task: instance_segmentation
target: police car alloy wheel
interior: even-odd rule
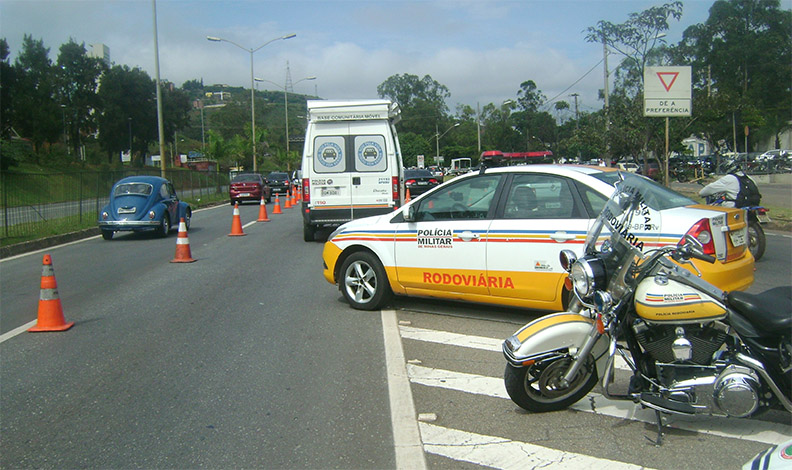
[[[386,273],[379,260],[372,254],[368,252],[360,252],[350,255],[344,262],[339,273],[339,287],[347,301],[353,308],[361,310],[374,310],[379,308],[389,300],[392,293],[388,284]]]

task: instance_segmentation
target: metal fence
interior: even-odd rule
[[[123,170],[98,172],[94,171],[42,174],[0,172],[0,197],[2,224],[2,238],[24,237],[44,232],[67,223],[84,225],[96,222],[99,211],[108,202],[111,187],[117,181],[127,176],[140,175],[162,176],[159,169],[125,169]],[[196,201],[217,194],[227,194],[229,181],[228,173],[181,170],[166,170],[166,176],[173,184],[180,199]]]

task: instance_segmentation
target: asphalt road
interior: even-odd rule
[[[395,468],[393,409],[380,313],[353,311],[321,276],[321,243],[303,243],[298,210],[286,209],[267,223],[256,223],[258,203],[241,207],[245,237],[229,237],[232,210],[228,205],[194,213],[189,238],[194,264],[172,264],[177,235],[162,239],[148,235],[119,234],[109,243],[98,237],[46,250],[51,254],[65,318],[77,324],[63,333],[14,333],[36,319],[42,251],[0,261],[0,424],[0,468],[242,468]],[[782,436],[792,436],[788,414],[771,412],[757,420],[666,420],[666,443],[658,449],[647,440],[655,437],[654,417],[629,404],[608,404],[594,393],[570,410],[540,415],[527,414],[503,397],[501,341],[540,312],[400,298],[392,303],[398,322],[398,342],[403,346],[402,375],[409,377],[409,401],[414,402],[413,425],[418,427],[426,465],[431,468],[523,468],[547,464],[555,468],[707,468],[736,468]],[[792,285],[792,236],[769,232],[767,254],[757,265],[754,293],[778,285]]]
[[[394,461],[385,372],[378,366],[384,362],[379,316],[351,311],[321,275],[321,243],[304,244],[297,209],[287,209],[283,215],[271,215],[272,222],[247,226],[245,237],[230,237],[232,210],[230,205],[195,213],[189,237],[194,264],[172,264],[177,235],[161,240],[147,235],[119,234],[110,242],[97,238],[50,250],[64,314],[76,326],[64,333],[23,333],[0,344],[2,372],[0,468],[167,468],[262,468],[393,468]],[[36,318],[41,268],[41,253],[3,261],[1,268],[3,333]],[[243,225],[257,218],[258,204],[241,207]]]

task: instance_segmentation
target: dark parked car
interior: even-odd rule
[[[288,192],[290,183],[288,182],[290,181],[288,173],[284,172],[272,172],[266,177],[265,181],[271,189],[272,193],[284,194]]]
[[[428,170],[422,169],[414,169],[410,170],[405,170],[404,174],[405,180],[405,188],[410,190],[410,195],[413,196],[423,193],[439,185],[440,183],[436,177]]]
[[[237,202],[241,203],[245,201],[254,201],[259,202],[262,197],[269,203],[271,200],[271,188],[266,183],[264,179],[261,175],[254,173],[249,174],[238,174],[232,178],[229,189],[230,201],[232,205]]]
[[[181,217],[184,217],[186,226],[189,228],[191,216],[191,209],[188,204],[179,200],[171,182],[164,178],[152,176],[131,176],[120,180],[112,187],[109,202],[99,213],[98,225],[105,240],[111,240],[116,231],[140,231],[153,230],[163,237],[167,236],[173,226],[177,226]]]

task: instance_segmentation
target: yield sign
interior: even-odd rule
[[[691,116],[692,75],[690,66],[666,66],[664,67],[645,67],[644,72],[644,116]]]
[[[679,75],[679,72],[657,72],[657,75],[662,85],[668,93],[670,90]]]

